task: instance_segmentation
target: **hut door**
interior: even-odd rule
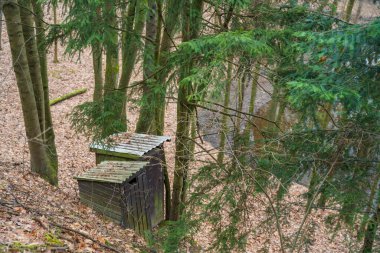
[[[125,199],[124,206],[125,204],[125,219],[127,227],[133,229],[139,233],[139,234],[143,234],[144,231],[151,228],[150,222],[148,218],[147,211],[147,203],[146,184],[147,186],[146,174],[147,173],[143,172],[126,184],[124,193],[125,193],[124,199]]]

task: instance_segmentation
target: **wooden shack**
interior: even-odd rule
[[[90,207],[123,226],[133,229],[140,233],[151,228],[152,225],[149,219],[149,200],[147,193],[152,190],[147,180],[146,168],[149,167],[149,162],[139,161],[116,162],[114,161],[104,161],[93,168],[74,178],[78,180],[80,201]]]
[[[154,227],[164,220],[165,215],[164,210],[164,180],[162,167],[164,156],[163,143],[170,140],[170,138],[166,136],[160,136],[132,133],[122,133],[112,136],[113,142],[104,145],[92,143],[89,149],[95,153],[97,165],[105,161],[144,161],[149,163],[144,168],[144,180],[146,180],[146,185],[144,189],[145,204],[144,208],[147,214],[147,220],[148,228],[152,228]]]

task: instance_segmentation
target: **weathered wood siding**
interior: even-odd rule
[[[164,160],[164,150],[160,147],[152,150],[147,153],[141,160],[149,161],[149,163],[145,170],[146,170],[147,183],[145,187],[146,191],[146,196],[148,204],[146,208],[147,210],[150,227],[152,228],[158,225],[162,221],[163,221],[165,216],[164,209],[164,181],[162,168],[162,164]]]
[[[122,216],[122,203],[121,186],[120,184],[99,182],[78,180],[79,188],[79,193],[81,202],[92,208],[98,212],[108,217],[113,220],[119,224],[121,224]]]
[[[147,209],[146,210],[147,202],[147,198],[145,186],[147,185],[146,172],[144,171],[136,177],[135,180],[124,185],[124,192],[123,201],[125,209],[124,215],[124,219],[127,227],[133,229],[142,235],[144,231],[151,229],[151,226],[149,223]]]

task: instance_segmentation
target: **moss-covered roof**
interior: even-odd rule
[[[74,177],[75,179],[80,180],[89,181],[104,182],[121,184],[127,181],[145,166],[149,163],[148,162],[140,161],[104,161],[93,168],[85,172],[78,176]]]
[[[153,149],[159,146],[165,142],[172,140],[167,136],[161,136],[151,135],[132,133],[120,133],[111,137],[116,141],[107,144],[93,143],[90,146],[90,150],[99,154],[112,155],[129,158],[136,158],[141,157],[148,152]]]

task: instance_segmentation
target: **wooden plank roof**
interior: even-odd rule
[[[74,177],[74,179],[81,180],[89,181],[104,182],[122,184],[144,167],[148,164],[148,162],[142,161],[105,161],[97,165],[97,167],[91,169],[85,172],[78,176]]]
[[[141,157],[148,152],[153,149],[159,146],[165,142],[171,140],[171,138],[167,136],[160,136],[143,134],[133,133],[119,133],[121,134],[116,134],[111,137],[116,140],[110,144],[103,144],[92,143],[90,146],[90,150],[97,153],[101,154],[114,155],[122,157],[132,158],[137,157],[135,158]]]

